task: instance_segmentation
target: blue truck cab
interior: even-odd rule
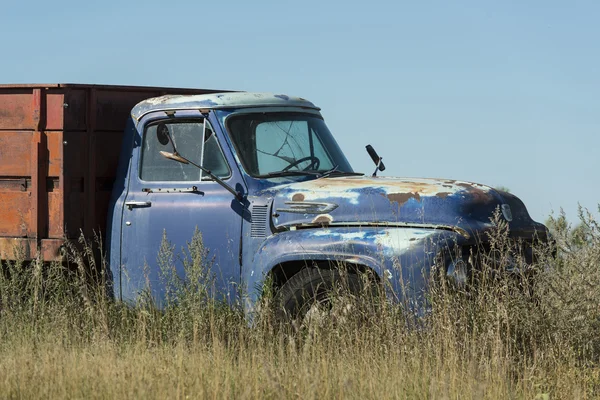
[[[250,312],[258,301],[264,284],[268,282],[291,296],[309,282],[311,271],[330,271],[338,265],[350,266],[353,271],[369,271],[379,282],[386,282],[389,295],[399,301],[420,300],[425,293],[431,269],[441,262],[448,275],[460,280],[467,261],[441,256],[449,249],[472,247],[485,240],[485,233],[493,227],[492,216],[497,209],[509,224],[511,236],[527,244],[546,235],[546,227],[532,220],[522,202],[511,194],[478,184],[445,179],[415,179],[366,176],[353,170],[325,123],[318,107],[305,99],[283,95],[256,93],[218,93],[202,95],[169,95],[142,101],[133,108],[126,130],[109,215],[108,238],[109,258],[115,298],[133,302],[148,287],[159,304],[165,294],[156,257],[165,237],[176,250],[184,248],[197,230],[201,233],[215,277],[218,294],[230,302],[241,304]]]

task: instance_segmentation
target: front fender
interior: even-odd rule
[[[251,268],[244,268],[244,281],[249,289],[247,307],[251,309],[253,304],[257,301],[266,276],[277,265],[291,261],[326,261],[343,262],[363,265],[373,270],[386,285],[387,293],[393,300],[412,303],[421,300],[427,287],[430,270],[436,256],[442,249],[461,245],[467,240],[458,233],[452,230],[397,227],[337,227],[288,231],[271,236],[264,241],[254,256]]]

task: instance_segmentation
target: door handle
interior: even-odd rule
[[[126,206],[131,210],[135,207],[149,207],[151,206],[151,202],[149,201],[127,201],[129,202],[125,202],[125,206]]]

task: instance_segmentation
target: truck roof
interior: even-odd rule
[[[132,111],[132,117],[138,120],[146,114],[155,111],[163,111],[183,109],[220,109],[235,108],[258,107],[297,107],[321,110],[312,103],[302,98],[289,96],[282,94],[264,93],[242,92],[225,92],[218,93],[195,95],[167,95],[159,97],[147,99],[137,104]]]

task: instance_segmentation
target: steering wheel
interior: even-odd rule
[[[282,173],[283,172],[287,171],[293,167],[298,165],[303,162],[308,161],[310,160],[311,162],[305,169],[304,167],[304,171],[308,170],[312,165],[313,169],[318,169],[320,165],[320,159],[314,156],[307,156],[302,158],[301,158],[292,162],[287,166],[282,169]]]

